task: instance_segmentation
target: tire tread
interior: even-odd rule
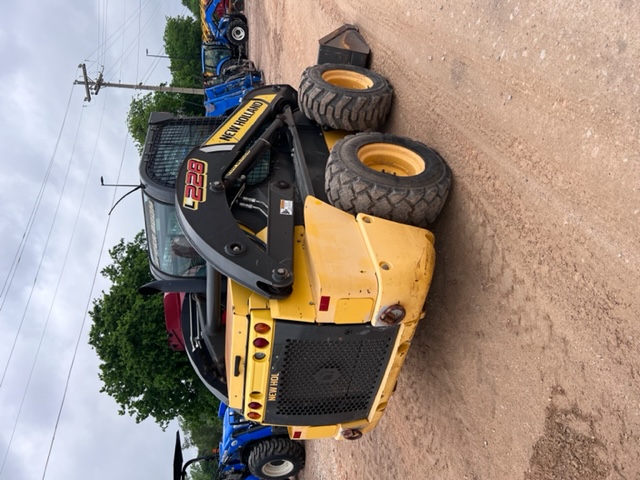
[[[346,166],[339,156],[339,149],[337,144],[331,152],[326,168],[325,189],[330,203],[334,206],[352,214],[365,213],[402,223],[424,227],[434,222],[445,203],[449,192],[451,181],[451,170],[445,165],[442,177],[436,181],[419,187],[406,188],[380,184],[354,172]],[[369,134],[364,133],[346,137],[342,142],[348,139]]]
[[[299,102],[302,112],[311,120],[326,127],[351,131],[359,131],[378,128],[383,124],[390,110],[393,94],[393,90],[386,80],[383,86],[375,93],[364,91],[342,89],[338,92],[338,88],[315,80],[310,75],[311,70],[320,66],[316,65],[307,69],[303,72],[299,91]]]
[[[260,479],[273,480],[274,477],[266,477],[261,473],[260,468],[263,460],[276,455],[287,455],[296,459],[298,463],[299,468],[291,473],[291,477],[305,466],[305,454],[303,445],[299,442],[294,441],[287,438],[268,438],[254,446],[251,450],[249,454],[247,463],[252,474]]]

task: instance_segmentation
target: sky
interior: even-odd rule
[[[78,65],[85,62],[90,78],[95,79],[102,68],[106,81],[153,85],[170,81],[167,59],[147,55],[163,55],[162,38],[166,16],[188,15],[180,0],[53,0],[49,2],[4,2],[0,25],[0,205],[0,285],[0,376],[0,480],[139,479],[170,479],[176,424],[170,425],[164,433],[151,419],[137,425],[131,416],[119,416],[117,403],[100,391],[99,360],[87,342],[91,319],[86,313],[95,298],[110,287],[99,271],[109,263],[108,250],[122,238],[129,242],[144,226],[139,193],[129,196],[108,216],[112,204],[129,189],[100,187],[101,175],[106,183],[137,184],[139,156],[126,130],[126,116],[134,91],[107,87],[86,103],[84,87],[72,83],[82,77]]]

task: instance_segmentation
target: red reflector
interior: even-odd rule
[[[271,330],[270,326],[264,323],[259,323],[254,326],[254,330],[259,333],[262,334],[264,334],[270,331]]]
[[[253,345],[257,348],[265,348],[269,345],[269,341],[263,338],[257,338],[253,341]]]
[[[249,408],[254,409],[258,409],[262,408],[262,405],[260,403],[256,402],[251,402],[248,404]]]
[[[247,417],[253,420],[256,420],[260,418],[260,414],[256,412],[249,412],[247,415]]]
[[[321,296],[320,299],[319,311],[328,311],[329,308],[330,298],[329,296]]]
[[[303,432],[299,431],[294,431],[293,433],[293,437],[294,439],[298,439],[301,438],[301,433]]]

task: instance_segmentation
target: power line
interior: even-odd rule
[[[139,41],[138,39],[148,30],[154,17],[159,13],[162,5],[161,3],[156,3],[154,9],[149,16],[138,35],[135,39],[131,41],[119,58],[115,59],[114,65],[119,62],[120,65],[132,54],[134,53],[136,45]],[[109,78],[116,67],[115,66],[108,69],[104,72],[104,77]],[[139,64],[140,55],[138,51],[138,55],[136,61]],[[137,82],[138,77],[137,66],[135,78]],[[146,3],[141,6],[144,10]],[[144,0],[147,2],[151,0]]]
[[[97,63],[104,64],[104,55],[126,31],[133,23],[136,18],[136,14],[142,14],[137,8],[127,20],[103,41],[101,38],[99,41],[98,47],[87,56],[88,59],[97,54],[98,56]],[[145,0],[143,6],[144,7],[152,1],[150,0]],[[106,17],[106,13],[102,15]],[[109,44],[106,42],[112,42]]]
[[[101,245],[94,271],[93,279],[84,311],[83,319],[76,340],[71,362],[68,370],[62,397],[50,443],[42,475],[42,480],[45,479],[59,424],[64,407],[72,373],[87,318],[89,308],[92,298],[93,291],[99,271],[100,260],[103,254],[111,216],[107,216],[106,222]],[[92,156],[91,165],[92,167],[96,156],[99,135],[106,106],[105,102],[101,118],[97,137]],[[119,179],[126,151],[127,137],[125,134],[125,141],[122,153],[120,166],[117,179]],[[88,181],[84,189],[78,213],[81,211],[88,188]],[[78,221],[77,215],[73,230],[72,239],[73,239]],[[117,189],[116,189],[113,196],[112,203],[115,198]]]
[[[58,427],[64,407],[70,381],[81,339],[84,331],[87,318],[86,312],[90,306],[91,296],[97,280],[100,261],[103,254],[106,241],[106,237],[109,227],[109,217],[107,217],[102,243],[97,261],[90,293],[85,311],[76,342],[71,362],[68,372],[62,399],[56,420],[46,460],[42,477],[44,479],[47,473],[48,466],[55,440]],[[108,9],[108,0],[102,2],[102,6],[99,6],[98,12],[104,12],[103,16],[103,20],[98,26],[98,37],[99,45],[98,50],[99,54],[98,58],[103,65],[107,50],[114,43],[109,40],[113,38],[118,39],[122,36],[122,53],[121,57],[124,57],[124,33],[128,27],[124,24],[113,34],[107,37],[107,24],[106,13]],[[49,319],[52,314],[52,310],[50,310],[45,323],[37,350],[35,359],[30,372],[16,421],[14,425],[6,455],[0,468],[0,476],[4,469],[11,444],[20,418],[20,414],[23,408],[24,402],[32,381],[33,374],[44,339]],[[71,98],[73,94],[73,87],[72,85],[70,95],[62,125],[50,163],[37,201],[32,216],[34,218],[39,208],[41,199],[44,193],[44,190],[49,181],[49,177],[61,138],[69,110],[70,106]],[[31,227],[34,219],[30,218],[27,229],[23,237],[23,243],[16,253],[13,274],[9,274],[0,294],[0,297],[11,289],[14,274],[21,257],[25,246],[28,242],[29,233],[31,232]],[[54,297],[51,303],[51,309],[53,309],[57,295],[62,276],[68,263],[69,250],[67,249],[64,259],[61,273],[55,288]],[[0,382],[1,387],[3,382],[13,355],[17,340],[25,320],[25,316],[23,316],[7,365]],[[141,35],[141,21],[139,17],[142,10],[149,4],[150,0],[139,0],[139,5],[137,10],[138,18],[138,36]],[[120,168],[122,169],[126,148],[126,138],[123,150]],[[72,238],[69,244],[69,249],[76,232],[76,225],[74,224]],[[128,26],[130,27],[135,19],[135,13],[134,13]],[[56,208],[53,225],[55,225],[57,216],[58,209]],[[50,240],[48,236],[44,251],[45,253]],[[38,280],[38,273],[34,281],[34,288]],[[146,30],[148,23],[147,21],[142,30]],[[0,311],[4,302],[4,297],[0,306]],[[136,77],[139,71],[136,67]],[[92,159],[92,163],[95,156],[95,150]],[[85,183],[85,193],[88,187]],[[79,219],[76,215],[76,224]],[[29,306],[28,301],[25,313]],[[119,30],[121,35],[116,35]],[[39,273],[42,260],[38,269]],[[57,205],[60,206],[60,199]],[[138,51],[139,49],[139,40],[138,41]],[[126,12],[123,18],[126,18]],[[100,124],[102,127],[102,118]],[[116,194],[114,191],[114,200]],[[84,193],[82,199],[84,202]],[[96,138],[96,146],[98,141]],[[65,178],[65,186],[66,184],[66,176]],[[30,294],[29,300],[32,298]],[[119,172],[118,177],[121,177]],[[78,127],[80,129],[80,122]]]
[[[138,25],[137,46],[137,53],[138,53],[136,61],[136,70],[135,81],[138,82],[139,65],[140,61],[140,48],[141,26],[141,14],[138,18]],[[139,0],[139,9],[141,9],[142,0]]]
[[[54,148],[38,194],[26,226],[22,236],[21,241],[15,254],[10,268],[0,293],[2,300],[0,304],[0,312],[4,306],[5,301],[8,295],[8,292],[11,287],[25,247],[29,238],[34,222],[36,214],[40,206],[45,189],[49,179],[64,129],[70,106],[73,93],[73,88],[72,86],[69,96],[62,122]],[[0,381],[0,386],[2,385],[2,381]],[[3,374],[2,380],[5,379]]]
[[[31,215],[25,232],[23,235],[23,241],[18,250],[19,254],[14,259],[15,268],[11,271],[7,290],[7,294],[13,282],[16,271],[30,235],[36,215],[39,210],[44,192],[49,181],[50,175],[60,141],[66,121],[73,92],[73,89],[70,94],[62,124],[47,171]],[[9,355],[0,380],[0,389],[3,384],[14,353],[18,338],[22,330],[30,300],[34,290],[38,275],[43,262],[46,249],[45,245],[31,289],[22,317],[15,335]],[[52,222],[46,244],[48,244],[55,220],[55,217],[53,222]],[[2,301],[1,309],[8,295],[5,296]],[[59,198],[58,205],[61,203]]]
[[[99,271],[100,260],[104,252],[105,244],[110,222],[110,216],[108,216],[103,235],[100,251],[95,266],[93,280],[85,308],[85,312],[81,326],[77,337],[71,362],[67,374],[63,395],[57,415],[42,475],[42,480],[45,480],[58,428],[64,407],[72,374],[80,343],[85,326],[94,288]],[[128,135],[126,133],[121,158],[120,165],[117,177],[119,182],[125,157]],[[97,148],[97,143],[106,105],[105,102],[100,122],[100,126],[94,147],[94,151],[92,155],[91,165],[93,165]],[[87,189],[86,183],[80,204],[83,205]],[[116,197],[117,188],[113,194],[112,204]],[[75,233],[77,218],[73,231]],[[72,241],[74,235],[72,233]]]
[[[10,354],[0,382],[1,386],[12,359],[16,344],[22,329],[28,308],[31,304],[31,300],[50,241],[66,186],[74,153],[76,147],[84,110],[82,109],[78,122],[72,150],[65,175],[61,192],[56,207],[53,220],[49,230],[45,244],[31,289],[29,294],[18,330],[16,334]],[[0,476],[4,470],[6,462],[20,417],[25,400],[33,375],[39,354],[48,325],[62,275],[64,268],[64,263],[61,271],[52,301],[50,307],[40,338],[28,377],[15,421],[12,430],[5,455],[0,470]]]
[[[125,43],[124,40],[124,35],[122,35],[121,50],[120,57],[121,59],[124,54]],[[118,81],[122,81],[122,70],[123,62],[119,62],[119,74]],[[123,24],[125,23],[126,19],[126,10],[127,2],[124,2],[123,15]]]

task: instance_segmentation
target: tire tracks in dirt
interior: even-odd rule
[[[270,81],[297,84],[302,69],[317,58],[317,40],[343,23],[356,24],[372,49],[372,68],[390,79],[397,97],[386,130],[416,138],[439,150],[454,170],[454,187],[449,201],[435,227],[438,258],[425,321],[418,330],[394,395],[378,428],[358,442],[308,442],[309,464],[299,478],[363,479],[424,478],[538,479],[550,475],[580,479],[633,478],[640,475],[639,346],[640,225],[640,108],[638,80],[640,76],[640,5],[625,0],[598,4],[487,1],[462,4],[448,1],[425,4],[400,0],[392,5],[366,0],[248,2],[251,32],[251,53]]]

